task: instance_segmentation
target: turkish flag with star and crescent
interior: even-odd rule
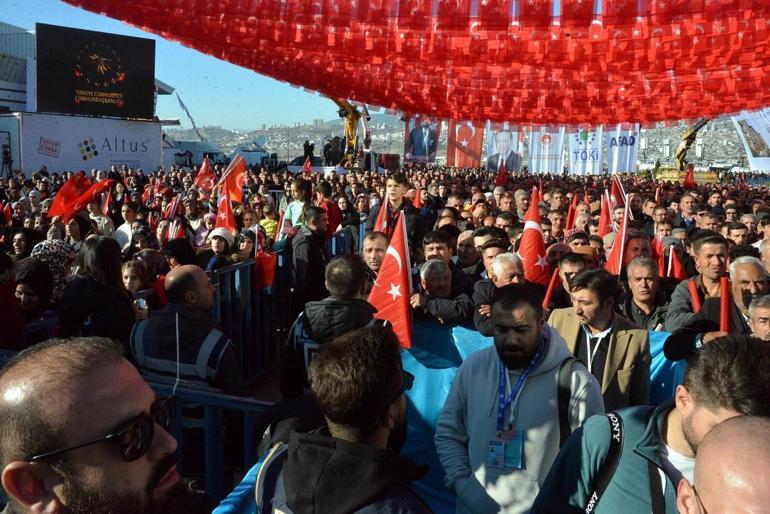
[[[214,171],[209,158],[205,157],[203,163],[194,180],[194,185],[203,189],[209,193],[217,182],[217,177]]]
[[[236,155],[233,159],[223,175],[223,179],[219,182],[223,184],[223,191],[226,191],[230,201],[242,203],[243,197],[243,186],[245,178],[246,167],[244,159],[240,155]]]
[[[375,318],[389,321],[403,348],[411,348],[412,343],[411,334],[411,309],[410,305],[411,285],[411,268],[405,222],[403,213],[398,213],[395,229],[368,300],[377,310]]]
[[[472,121],[465,121],[459,122],[452,120],[449,123],[447,145],[448,145],[447,156],[447,162],[448,166],[466,167],[479,167],[481,156],[483,127],[476,127]]]
[[[216,228],[223,227],[232,232],[237,228],[235,217],[227,191],[223,191],[219,198],[217,209],[217,216],[215,226]]]
[[[518,253],[523,262],[525,279],[530,282],[544,285],[548,285],[550,280],[550,272],[546,257],[546,252],[544,240],[542,232],[541,221],[539,210],[539,193],[537,188],[533,188],[533,192],[531,202],[528,210],[525,216],[525,222],[524,231],[521,239]]]

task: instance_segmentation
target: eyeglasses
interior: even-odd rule
[[[171,397],[165,397],[155,400],[150,409],[150,414],[142,414],[136,418],[124,424],[116,430],[100,438],[63,449],[51,451],[36,455],[26,460],[33,462],[39,461],[78,449],[108,441],[116,441],[120,447],[121,457],[127,462],[134,461],[147,454],[152,444],[154,433],[155,422],[168,432],[171,432],[175,416],[175,400]]]

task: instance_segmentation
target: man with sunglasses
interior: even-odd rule
[[[254,490],[258,507],[272,504],[272,512],[309,512],[343,514],[351,513],[370,514],[379,513],[426,514],[432,511],[410,488],[411,481],[420,479],[428,469],[398,455],[406,439],[406,391],[412,387],[414,377],[403,370],[398,340],[390,329],[376,326],[355,330],[324,344],[308,369],[310,385],[328,426],[309,431],[299,430],[297,419],[284,420],[269,430],[273,437],[270,451],[249,473],[233,493],[220,504],[221,512],[232,512],[232,506],[239,505],[238,512],[253,510]]]
[[[133,366],[123,357],[121,348],[110,340],[92,337],[67,340],[50,340],[18,353],[0,372],[0,465],[2,469],[2,485],[9,499],[5,514],[42,512],[80,514],[202,513],[210,511],[210,503],[200,496],[190,493],[181,480],[176,465],[177,442],[170,432],[174,415],[172,399],[158,399]]]
[[[677,506],[680,514],[715,514],[731,512],[738,512],[754,514],[767,512],[770,505],[770,425],[770,418],[756,416],[740,416],[723,422],[709,432],[699,447],[694,469],[695,485],[685,479],[681,480],[678,487]]]

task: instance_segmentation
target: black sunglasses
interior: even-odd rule
[[[128,462],[134,461],[145,455],[151,447],[154,435],[154,426],[157,422],[164,430],[171,433],[175,418],[175,400],[171,397],[164,397],[156,400],[152,405],[149,414],[142,414],[136,418],[124,424],[116,430],[100,438],[63,449],[51,451],[33,456],[27,460],[31,462],[39,461],[77,449],[108,441],[116,441],[120,447],[121,457]]]

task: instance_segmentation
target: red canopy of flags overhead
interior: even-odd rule
[[[412,113],[430,113],[438,118],[562,124],[642,122],[705,117],[770,105],[770,88],[764,87],[770,75],[770,3],[765,0],[604,0],[599,15],[595,0],[560,0],[560,12],[555,14],[553,0],[268,0],[133,0],[127,3],[110,0],[64,0],[71,4],[113,17],[211,55],[277,79],[336,98],[346,98]]]

